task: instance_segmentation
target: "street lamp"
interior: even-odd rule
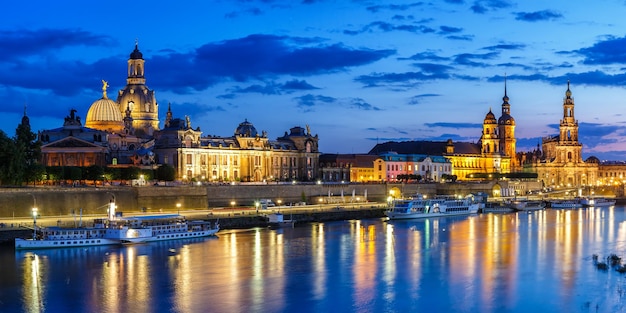
[[[282,200],[278,199],[277,202],[278,206],[281,206]]]
[[[236,203],[235,201],[231,201],[230,203],[232,208],[234,209],[234,207]]]
[[[176,203],[177,211],[178,209],[178,213],[180,216],[180,211],[181,203]]]
[[[38,213],[38,208],[34,207],[32,208],[33,222],[33,240],[36,240],[36,230],[37,226],[36,225],[36,221]]]
[[[258,215],[259,205],[260,205],[259,201],[255,201],[254,205],[255,203],[256,212]]]

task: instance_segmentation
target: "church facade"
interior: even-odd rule
[[[578,121],[575,117],[575,106],[570,87],[569,80],[562,106],[563,116],[559,124],[559,134],[557,135],[542,138],[542,150],[532,153],[525,167],[529,171],[537,173],[538,179],[544,186],[559,187],[577,187],[597,184],[598,180],[598,163],[597,158],[591,157],[585,162],[582,158],[582,150],[583,144],[579,142],[578,129]]]

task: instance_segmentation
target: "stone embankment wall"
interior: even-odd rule
[[[86,215],[106,213],[110,201],[114,200],[118,211],[129,212],[175,212],[179,203],[181,210],[194,210],[226,207],[252,207],[258,199],[272,199],[276,204],[279,199],[283,204],[303,202],[310,204],[318,204],[350,202],[353,195],[363,201],[367,192],[367,200],[373,202],[384,202],[392,190],[397,191],[396,196],[406,196],[418,193],[431,195],[438,194],[465,194],[479,192],[490,192],[494,183],[450,183],[446,184],[307,184],[225,185],[202,185],[122,187],[42,187],[6,188],[0,189],[0,219],[32,217],[32,207],[37,207],[39,216],[60,216],[78,214]]]

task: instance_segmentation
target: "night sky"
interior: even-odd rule
[[[409,140],[432,140],[477,141],[481,134],[483,120],[490,108],[499,118],[506,76],[511,115],[515,118],[519,152],[533,149],[544,136],[557,134],[568,79],[571,83],[584,158],[594,155],[603,160],[626,160],[625,116],[626,17],[626,1],[507,1],[501,0],[398,1],[252,0],[230,1],[60,1],[12,1],[4,3],[0,23],[0,128],[12,137],[26,107],[34,131],[60,127],[72,107],[84,121],[90,104],[101,97],[101,79],[110,82],[109,96],[115,100],[117,91],[125,86],[128,58],[137,40],[146,62],[145,74],[148,87],[155,90],[162,122],[169,102],[175,117],[189,116],[195,129],[198,125],[205,135],[231,136],[238,124],[246,119],[274,140],[292,127],[309,125],[313,134],[318,134],[322,153],[367,153],[377,142]]]

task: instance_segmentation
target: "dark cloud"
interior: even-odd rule
[[[440,79],[446,79],[451,77],[449,75],[440,73],[438,74],[427,74],[420,72],[405,72],[403,73],[373,73],[369,75],[362,75],[355,78],[355,81],[359,82],[369,87],[374,87],[383,84],[385,85],[390,84],[399,84],[402,86],[412,86],[419,82],[430,81]]]
[[[450,72],[450,71],[454,69],[453,67],[446,65],[431,63],[414,63],[412,65],[422,70],[422,72],[426,73],[439,75],[443,75]]]
[[[311,85],[304,80],[298,80],[294,79],[286,82],[281,87],[285,90],[310,90],[319,89],[319,88],[312,85]]]
[[[431,98],[434,97],[438,97],[442,95],[438,94],[419,94],[421,95],[416,95],[410,98],[408,102],[409,105],[416,105],[421,103],[423,99]]]
[[[583,63],[590,65],[619,64],[626,64],[626,37],[609,37],[608,39],[595,43],[593,46],[569,52],[581,55],[584,57]]]
[[[476,128],[480,129],[483,125],[482,124],[474,123],[457,123],[441,122],[438,122],[434,123],[425,123],[424,125],[428,126],[429,127],[440,127],[447,128],[462,129],[466,129],[470,128],[472,129]]]
[[[440,30],[439,32],[440,34],[444,34],[459,33],[463,31],[463,30],[464,29],[455,27],[447,26],[440,26]]]
[[[422,6],[426,4],[423,2],[415,2],[417,3],[403,4],[396,4],[378,5],[370,6],[366,8],[368,11],[373,12],[378,12],[382,10],[399,11],[404,11],[412,8]]]
[[[489,11],[493,11],[512,7],[512,3],[510,1],[502,0],[476,0],[470,8],[473,12],[479,14],[483,14]]]
[[[510,50],[521,50],[523,49],[527,46],[523,44],[500,44],[496,45],[484,47],[482,49],[491,51]]]
[[[451,36],[446,36],[447,39],[456,40],[468,41],[472,41],[474,37],[473,35],[449,35]]]
[[[488,52],[490,53],[479,54],[465,53],[454,56],[454,63],[460,65],[475,67],[485,67],[490,66],[486,63],[473,61],[476,60],[488,60],[495,59],[500,54],[497,52]]]
[[[90,47],[105,47],[118,45],[115,41],[108,36],[95,34],[78,29],[41,29],[37,30],[16,30],[10,31],[6,30],[0,31],[0,62],[5,62],[30,56],[55,53],[64,48],[81,46]]]
[[[381,109],[368,103],[362,99],[360,98],[351,98],[349,102],[349,106],[356,109],[369,111],[371,110],[376,111],[380,111]]]
[[[303,107],[313,107],[321,103],[333,103],[337,101],[337,99],[332,97],[318,95],[307,94],[305,95],[293,98],[298,104],[298,106]]]
[[[543,21],[550,20],[555,20],[559,19],[563,17],[560,13],[550,10],[541,10],[543,11],[527,12],[518,12],[514,13],[516,21],[517,20],[531,22]]]
[[[608,74],[598,70],[579,73],[569,73],[558,76],[549,76],[542,74],[518,75],[511,75],[506,78],[510,80],[533,81],[540,81],[549,83],[553,85],[564,85],[569,80],[579,85],[602,86],[608,86],[623,87],[626,83],[626,73],[616,74]],[[495,76],[486,79],[491,82],[498,81],[502,81],[502,76]]]
[[[435,29],[424,25],[414,24],[406,24],[396,25],[386,22],[381,21],[377,21],[366,25],[359,30],[345,30],[343,34],[350,35],[356,35],[367,32],[371,32],[376,30],[385,32],[398,31],[404,31],[412,33],[417,33],[421,34],[428,33],[434,33]]]
[[[231,99],[235,97],[233,93],[257,93],[265,95],[276,95],[287,94],[291,93],[295,91],[304,90],[314,90],[319,88],[311,85],[304,80],[298,80],[294,79],[283,83],[278,83],[271,81],[267,82],[263,85],[259,84],[254,84],[243,88],[241,87],[235,87],[230,90],[232,94],[217,96],[222,99]]]
[[[398,58],[401,60],[405,60],[405,59],[421,61],[421,60],[442,61],[448,61],[451,59],[446,57],[441,57],[432,52],[428,51],[425,52],[417,53],[408,58]]]

